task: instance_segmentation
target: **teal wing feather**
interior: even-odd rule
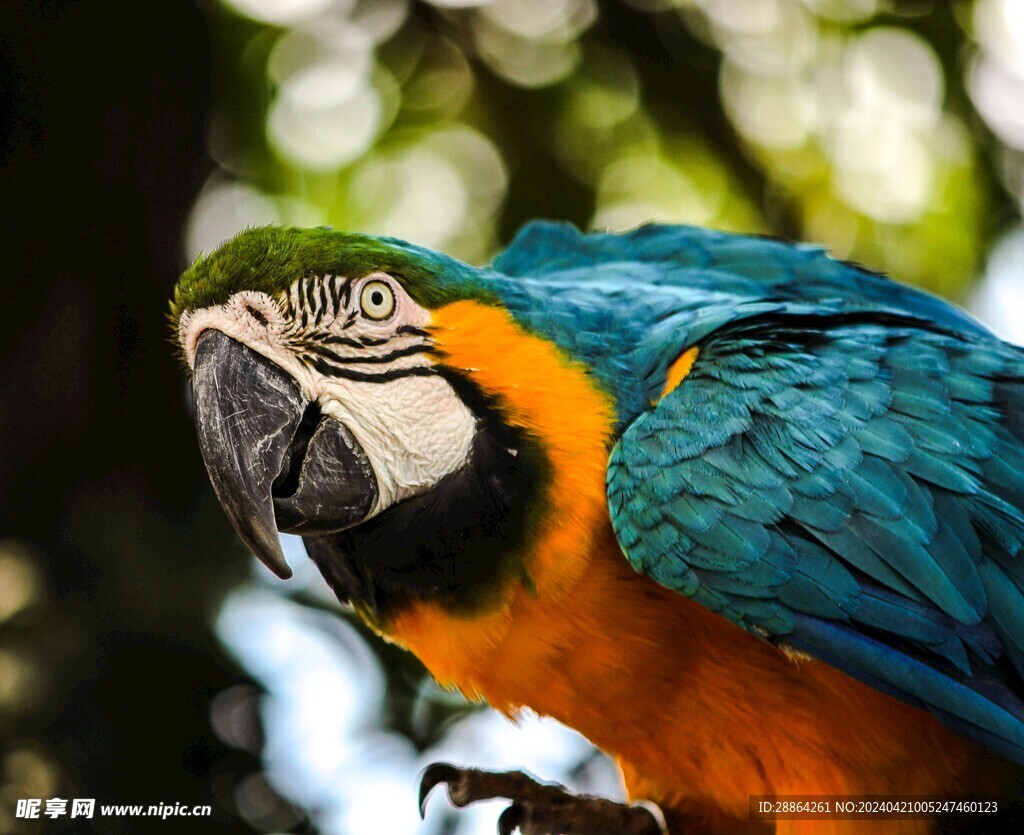
[[[535,221],[526,226],[507,249],[496,258],[487,285],[524,327],[559,345],[571,356],[589,364],[598,382],[614,394],[622,428],[637,418],[662,389],[668,365],[681,351],[740,320],[773,314],[808,317],[866,315],[917,319],[927,326],[991,340],[991,335],[975,320],[955,306],[854,265],[829,258],[822,248],[686,226],[646,225],[625,234],[583,233],[569,225]]]
[[[625,234],[583,233],[571,224],[534,221],[524,226],[511,244],[494,262],[494,268],[509,276],[558,277],[578,287],[589,282],[607,284],[610,276],[622,277],[626,284],[645,283],[654,287],[700,289],[711,291],[702,301],[713,306],[714,296],[811,303],[818,311],[855,309],[888,310],[918,317],[947,328],[978,333],[985,332],[976,320],[951,304],[851,263],[830,258],[822,245],[798,244],[761,236],[740,235],[698,227],[649,223]]]
[[[1024,763],[1024,553],[1024,358],[1019,350],[993,339],[867,315],[818,318],[767,313],[715,330],[700,343],[697,361],[685,381],[627,427],[610,456],[607,497],[621,548],[636,569],[767,639],[805,651],[892,695],[932,710],[944,723],[1018,761]]]

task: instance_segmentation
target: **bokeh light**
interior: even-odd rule
[[[480,55],[494,71],[512,83],[527,87],[543,87],[557,82],[567,77],[577,65],[580,55],[577,39],[596,19],[596,6],[594,0],[495,0],[481,7],[472,24],[476,45]]]
[[[979,0],[975,6],[974,20],[975,34],[983,49],[973,66],[969,77],[971,94],[978,109],[1003,142],[1016,149],[1024,151],[1024,48],[1024,5],[1014,0]]]
[[[991,251],[985,273],[985,279],[974,294],[971,306],[974,312],[1001,337],[1018,345],[1024,345],[1024,317],[1020,316],[1024,308],[1024,226],[1018,226],[1002,238]]]
[[[0,623],[7,621],[32,608],[43,597],[43,582],[32,550],[17,541],[0,541]]]
[[[351,3],[344,0],[226,0],[226,5],[255,20],[276,25],[293,25],[328,11],[332,6],[351,7]]]

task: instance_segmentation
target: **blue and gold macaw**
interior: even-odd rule
[[[381,634],[413,651],[437,679],[510,714],[527,707],[580,730],[619,762],[631,796],[659,804],[672,831],[858,831],[859,821],[751,823],[747,799],[762,795],[1018,795],[1024,745],[1024,356],[954,306],[808,247],[681,226],[649,225],[626,234],[582,234],[571,226],[539,222],[528,225],[488,269],[400,241],[324,229],[260,228],[244,232],[187,270],[177,288],[171,314],[193,377],[199,442],[215,489],[240,536],[269,567],[287,577],[278,531],[298,532],[330,586]],[[526,824],[522,804],[505,831],[570,831],[568,823]],[[934,831],[934,820],[903,820],[870,826],[908,833]]]

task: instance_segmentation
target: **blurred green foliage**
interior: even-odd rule
[[[978,272],[991,238],[1013,211],[1011,194],[999,184],[992,160],[1000,145],[968,97],[964,75],[984,57],[987,44],[974,40],[978,22],[1007,13],[1002,3],[877,2],[870,0],[440,0],[428,3],[307,0],[224,0],[210,8],[216,40],[210,151],[219,165],[195,207],[187,243],[190,257],[244,223],[275,220],[397,235],[475,261],[485,260],[522,221],[538,216],[570,219],[583,227],[626,229],[648,220],[676,221],[818,241],[842,256],[959,299]]]

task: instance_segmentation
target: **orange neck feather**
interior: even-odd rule
[[[386,628],[389,637],[413,650],[440,681],[455,684],[471,694],[479,690],[478,668],[489,663],[490,650],[506,638],[514,623],[530,616],[531,611],[563,597],[583,577],[591,557],[593,541],[607,519],[605,485],[608,445],[615,419],[611,399],[596,388],[583,366],[566,358],[556,346],[523,330],[507,311],[462,300],[434,311],[432,328],[443,363],[465,375],[502,405],[504,420],[536,437],[547,455],[551,473],[547,494],[549,508],[532,540],[534,544],[524,563],[535,585],[531,590],[516,581],[509,584],[499,608],[479,617],[461,618],[450,615],[435,604],[421,601],[406,608]]]

